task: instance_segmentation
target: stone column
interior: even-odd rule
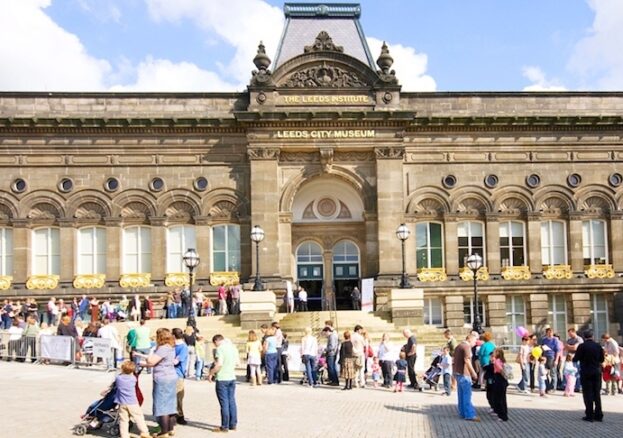
[[[391,289],[389,297],[388,305],[394,325],[398,327],[403,326],[418,326],[423,324],[424,298],[423,289]]]
[[[367,252],[366,260],[367,270],[362,269],[361,277],[368,276],[379,272],[379,266],[378,253],[379,249],[378,240],[378,219],[376,214],[369,213],[365,212],[364,216],[366,232],[366,254]]]
[[[196,250],[200,257],[200,263],[196,270],[197,280],[203,280],[209,277],[211,270],[211,232],[209,224],[209,218],[204,216],[195,217]]]
[[[395,233],[396,229],[404,219],[404,203],[403,170],[404,148],[375,148],[376,158],[377,196],[379,259],[379,274],[396,274],[401,273],[401,244]],[[413,239],[409,239],[406,244],[413,244]]]
[[[73,283],[74,271],[75,256],[74,252],[76,247],[75,242],[75,235],[76,231],[72,219],[59,219],[60,233],[59,231],[61,250],[60,259],[60,283]]]
[[[487,258],[486,263],[490,274],[499,275],[501,266],[499,240],[499,217],[495,214],[486,214],[486,244]]]
[[[121,274],[121,267],[123,263],[121,249],[121,221],[116,218],[105,218],[106,232],[106,241],[107,245],[106,260],[106,280],[110,282],[118,282]]]
[[[572,323],[578,327],[585,325],[591,318],[591,297],[589,293],[571,293],[571,299],[572,315],[573,319]],[[595,337],[602,335],[595,333]]]
[[[528,215],[528,223],[527,238],[526,242],[528,259],[526,264],[528,265],[532,274],[540,274],[543,270],[542,266],[541,243],[541,215],[537,213]]]
[[[623,213],[619,212],[611,212],[610,217],[610,231],[609,235],[611,240],[610,247],[612,258],[611,262],[615,272],[619,272],[623,271]]]
[[[506,332],[506,295],[486,295],[487,302],[488,318],[489,326],[493,333],[499,333]]]
[[[280,271],[279,252],[280,237],[279,230],[279,203],[280,193],[278,167],[279,149],[265,148],[249,148],[248,153],[250,165],[251,213],[252,226],[259,225],[265,231],[265,238],[260,244],[260,277],[273,277],[278,276]],[[256,273],[256,258],[252,257],[252,272]]]
[[[28,228],[28,221],[24,219],[15,219],[12,221],[13,229],[13,284],[18,283],[25,283],[32,272],[31,259],[31,229]]]
[[[163,281],[164,279],[166,268],[166,231],[165,222],[166,218],[162,217],[150,217],[151,231],[151,277],[152,283],[155,281]]]
[[[292,212],[282,212],[279,216],[279,270],[281,278],[290,278],[293,276],[296,266],[293,266],[292,232]]]
[[[579,212],[570,212],[569,229],[569,241],[568,245],[570,257],[570,262],[571,268],[574,273],[582,273],[584,269],[583,261],[582,222],[582,218]]]
[[[456,332],[458,340],[462,337],[458,334],[463,332],[464,320],[464,297],[461,295],[446,295],[444,307],[445,313],[445,323],[447,327]]]
[[[325,298],[326,308],[325,310],[332,309],[333,305],[333,276],[332,249],[324,249],[323,255],[324,291]]]
[[[457,217],[447,213],[444,218],[444,231],[445,239],[444,237],[445,263],[446,272],[448,276],[457,276],[459,272],[458,247],[457,224]]]
[[[544,294],[529,294],[529,303],[531,312],[530,317],[530,323],[537,329],[549,323],[548,316],[548,295],[543,293]]]

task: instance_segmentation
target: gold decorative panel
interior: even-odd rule
[[[462,267],[459,273],[460,278],[465,281],[473,281],[473,271],[467,267]],[[489,274],[487,266],[482,266],[477,272],[477,280],[481,281],[485,281],[489,280]]]
[[[546,279],[550,280],[567,279],[571,279],[573,275],[570,265],[548,265],[543,267],[543,274]]]
[[[12,276],[0,276],[0,290],[8,290],[11,286],[13,278]]]
[[[503,267],[501,273],[502,277],[506,280],[528,280],[531,278],[531,274],[530,270],[528,266],[506,266],[508,267]]]
[[[585,265],[584,270],[586,276],[591,279],[598,279],[613,278],[615,275],[612,264],[603,264],[601,265]]]
[[[58,287],[59,277],[58,275],[33,275],[28,278],[26,285],[27,289],[32,290],[49,290],[54,289]]]
[[[126,288],[151,287],[151,273],[131,273],[121,275],[119,282],[120,286]]]
[[[447,281],[447,275],[444,268],[423,268],[419,270],[417,275],[419,280],[423,282],[432,282]]]
[[[167,273],[165,279],[165,285],[169,287],[187,287],[189,284],[189,273]]]
[[[214,286],[226,285],[224,286],[236,285],[240,283],[239,276],[238,272],[213,272],[210,276],[210,284]]]
[[[96,289],[104,287],[105,283],[105,274],[84,274],[75,276],[73,283],[74,288],[81,289]]]

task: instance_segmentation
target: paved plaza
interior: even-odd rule
[[[253,388],[244,383],[238,385],[239,429],[229,436],[261,438],[304,437],[476,437],[480,438],[521,437],[597,437],[616,436],[623,427],[623,415],[620,408],[623,396],[604,397],[605,422],[592,424],[581,421],[583,405],[580,396],[569,399],[557,394],[546,398],[535,395],[520,395],[509,389],[509,423],[503,423],[489,417],[484,393],[478,392],[474,397],[482,423],[471,423],[458,419],[455,406],[456,396],[446,397],[434,392],[395,394],[386,390],[370,388],[348,391],[325,387],[314,389],[300,386],[297,381],[293,383]],[[3,436],[44,437],[72,437],[72,429],[85,409],[113,379],[113,373],[48,366],[1,362],[0,367],[0,385],[12,394],[3,404]],[[212,383],[186,381],[185,411],[190,424],[176,428],[176,438],[204,437],[219,424],[219,411]],[[144,374],[141,378],[141,387],[146,397],[143,411],[148,414],[151,409],[151,377]],[[148,416],[148,425],[156,425],[152,417]]]

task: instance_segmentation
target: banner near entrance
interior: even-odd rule
[[[361,288],[361,310],[365,312],[373,312],[374,308],[374,278],[368,278],[366,279],[362,279]]]
[[[42,335],[40,339],[41,357],[45,359],[60,360],[70,362],[73,360],[73,352],[72,346],[73,338],[69,336],[64,336]]]

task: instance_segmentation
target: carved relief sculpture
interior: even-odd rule
[[[338,46],[333,43],[332,39],[326,31],[321,31],[316,38],[315,42],[310,46],[305,46],[304,53],[323,51],[331,51],[341,53],[343,53],[344,50],[342,46]]]
[[[295,88],[308,88],[329,87],[338,88],[364,87],[368,85],[361,80],[355,72],[349,71],[339,67],[333,66],[323,63],[323,64],[297,71],[288,77],[283,85],[284,87]]]

